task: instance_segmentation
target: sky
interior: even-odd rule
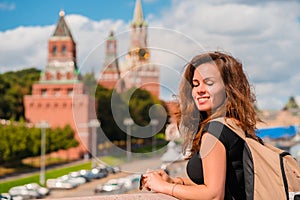
[[[172,99],[172,95],[178,93],[178,86],[184,68],[184,64],[197,54],[207,51],[226,51],[241,61],[257,98],[257,104],[260,109],[267,109],[278,110],[283,108],[290,96],[294,96],[300,103],[300,55],[300,1],[292,0],[254,0],[250,1],[242,0],[141,0],[144,18],[148,25],[148,46],[151,51],[151,60],[160,67],[161,93],[161,98],[167,100]],[[47,62],[47,50],[48,40],[53,33],[59,18],[59,11],[64,9],[65,19],[71,30],[74,39],[77,45],[77,59],[79,67],[82,73],[93,71],[97,73],[101,70],[104,58],[105,43],[110,31],[114,31],[118,44],[118,55],[121,63],[124,58],[129,46],[129,27],[132,20],[135,0],[112,0],[108,1],[90,0],[46,0],[42,1],[30,0],[0,0],[0,73],[34,67],[43,70]]]

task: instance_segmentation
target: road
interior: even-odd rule
[[[140,174],[144,172],[148,169],[157,169],[161,167],[162,161],[158,157],[156,158],[152,158],[141,160],[137,160],[127,163],[125,163],[120,166],[122,171],[119,173],[115,174],[111,174],[107,177],[102,179],[94,180],[90,182],[84,184],[74,189],[66,190],[52,190],[50,195],[45,198],[48,199],[52,199],[70,197],[80,197],[98,195],[102,195],[100,194],[95,194],[94,191],[95,187],[99,184],[103,183],[109,180],[109,179],[116,178],[124,177],[135,173],[139,173]],[[170,164],[169,167],[172,176],[181,175],[185,176],[185,166],[186,162],[181,162],[177,163]],[[141,192],[137,189],[133,190],[128,192],[128,193],[137,192]]]

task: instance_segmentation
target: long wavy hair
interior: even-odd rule
[[[189,159],[195,152],[199,150],[199,141],[202,135],[202,129],[208,121],[216,117],[222,116],[228,118],[233,118],[237,123],[245,132],[247,136],[258,140],[255,133],[256,125],[257,121],[261,121],[256,114],[254,105],[256,98],[253,92],[246,76],[243,70],[242,63],[233,57],[231,55],[219,52],[210,52],[195,56],[187,65],[179,89],[179,96],[180,110],[178,120],[179,131],[183,136],[183,154]],[[223,80],[225,86],[226,98],[226,105],[217,110],[212,114],[208,115],[207,112],[199,111],[195,104],[192,94],[192,82],[195,70],[200,65],[206,63],[211,63],[217,66]]]

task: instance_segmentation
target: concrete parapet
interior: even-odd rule
[[[128,194],[110,195],[104,195],[94,196],[84,197],[85,200],[158,200],[156,199],[163,200],[174,200],[178,199],[171,196],[159,193],[137,193],[135,194]],[[66,198],[56,199],[57,200],[81,200],[84,198],[80,197],[70,197]]]

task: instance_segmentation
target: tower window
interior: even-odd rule
[[[62,48],[62,54],[66,55],[65,54],[67,53],[67,49],[65,45],[63,45]]]
[[[52,78],[52,76],[50,72],[46,72],[45,76],[46,78],[46,80],[51,80]]]
[[[55,55],[57,54],[57,48],[58,47],[54,46],[52,48],[52,54]]]
[[[68,89],[68,94],[69,96],[73,96],[73,89]]]
[[[60,96],[60,89],[56,88],[55,90],[54,88],[54,96]]]
[[[67,73],[66,77],[67,75],[67,79],[72,79],[72,75],[71,72],[67,72]]]
[[[47,96],[47,89],[42,89],[41,92],[42,97],[43,96]]]
[[[57,80],[61,80],[62,76],[63,75],[59,72],[57,72],[56,77]]]

